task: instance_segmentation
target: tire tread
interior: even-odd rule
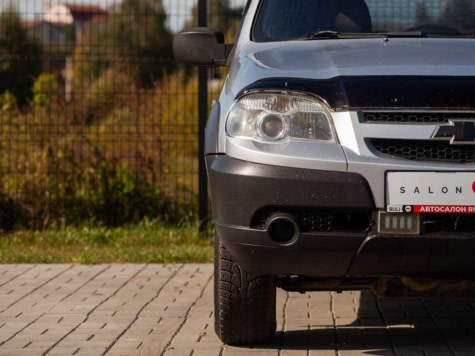
[[[248,344],[258,344],[268,341],[274,336],[276,328],[276,290],[274,277],[268,276],[255,276],[243,270],[228,253],[225,247],[221,245],[217,238],[215,250],[215,302],[215,328],[218,335],[225,344],[235,345]]]

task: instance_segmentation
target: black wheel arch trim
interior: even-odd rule
[[[218,136],[220,112],[221,110],[220,104],[218,101],[214,101],[206,124],[205,131],[205,148],[204,153],[205,155],[217,153],[219,151],[218,144]]]

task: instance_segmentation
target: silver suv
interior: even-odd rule
[[[207,28],[188,29],[175,36],[176,59],[195,65],[229,65],[229,73],[218,101],[214,103],[206,129],[206,161],[216,227],[215,284],[215,329],[222,341],[231,344],[262,343],[273,336],[276,326],[276,286],[289,291],[316,291],[371,290],[379,295],[404,297],[457,295],[474,292],[475,247],[475,1],[458,0],[250,0],[246,6],[241,28],[233,45],[224,44],[222,32]]]

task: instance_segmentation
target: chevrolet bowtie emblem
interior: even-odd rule
[[[452,144],[475,145],[475,121],[472,120],[470,121],[459,120],[455,121],[450,120],[448,125],[439,126],[435,131],[431,139],[433,140],[448,141]]]

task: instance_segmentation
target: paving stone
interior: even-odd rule
[[[436,300],[380,299],[368,292],[318,292],[302,294],[277,290],[277,333],[273,340],[264,345],[252,347],[232,347],[223,345],[214,332],[213,265],[146,265],[125,264],[84,266],[76,265],[0,265],[0,355],[89,355],[227,356],[253,355],[268,356],[384,355],[426,355],[475,355],[475,302],[471,300]]]
[[[4,312],[46,284],[59,276],[67,270],[72,268],[72,265],[35,265],[33,268],[27,269],[25,271],[1,286],[0,291],[0,312]]]
[[[249,355],[264,356],[278,356],[278,350],[259,349],[255,348],[242,348],[232,347],[228,347],[224,349],[223,356],[245,356]],[[289,351],[286,351],[288,355],[289,355]]]
[[[26,264],[22,265],[0,265],[0,287],[4,286],[4,285],[18,277],[27,271],[35,267],[35,265],[29,264]]]

